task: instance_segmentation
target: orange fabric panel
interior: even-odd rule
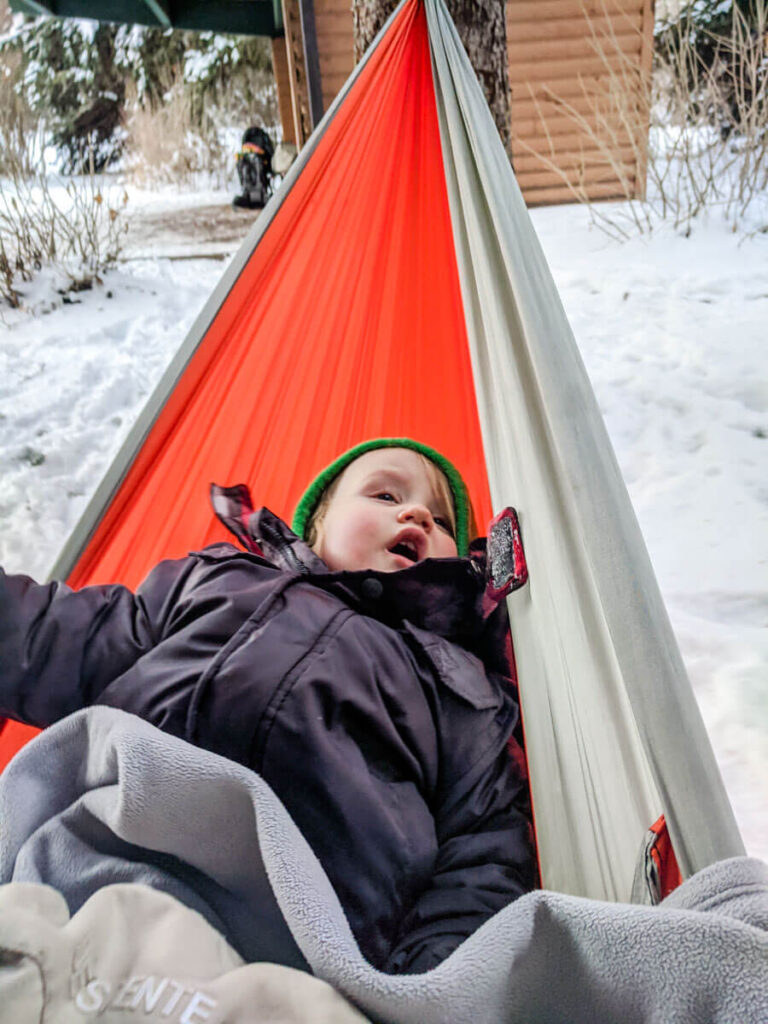
[[[26,725],[13,721],[0,719],[0,771],[2,771],[15,754],[41,730]]]
[[[208,483],[249,483],[255,500],[287,519],[308,481],[343,449],[373,436],[409,435],[439,449],[456,464],[467,480],[480,524],[490,519],[490,500],[459,285],[441,151],[424,7],[415,1],[406,5],[369,61],[228,296],[168,402],[70,578],[72,584],[119,581],[134,587],[158,559],[180,555],[226,536],[209,509]]]

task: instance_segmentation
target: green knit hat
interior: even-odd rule
[[[456,522],[456,543],[459,556],[464,557],[468,553],[469,539],[470,506],[467,490],[463,480],[456,468],[440,453],[426,445],[408,438],[379,438],[360,443],[343,453],[320,473],[307,488],[297,506],[293,517],[292,530],[304,540],[307,527],[325,491],[333,481],[348,465],[365,453],[382,448],[406,448],[422,454],[439,468],[448,481],[453,499]]]

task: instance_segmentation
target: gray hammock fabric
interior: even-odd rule
[[[509,598],[543,881],[547,888],[595,898],[628,900],[644,833],[663,811],[684,877],[715,861],[745,852],[610,442],[551,275],[483,94],[442,0],[425,0],[447,183],[485,454],[494,507],[518,507],[530,574],[530,586]]]

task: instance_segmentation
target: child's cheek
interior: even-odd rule
[[[385,524],[382,516],[374,510],[361,513],[358,519],[355,532],[357,545],[366,552],[376,550],[385,545],[388,537]]]
[[[441,535],[439,543],[439,553],[437,557],[448,558],[457,556],[458,552],[456,543],[452,538],[446,535]]]

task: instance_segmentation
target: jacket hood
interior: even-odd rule
[[[247,485],[225,487],[211,484],[211,499],[214,511],[223,524],[235,535],[245,549],[285,571],[304,576],[315,585],[336,594],[361,611],[394,626],[400,626],[405,621],[474,650],[490,617],[507,594],[525,583],[527,576],[516,514],[510,508],[492,521],[488,540],[481,538],[473,543],[467,558],[425,559],[408,568],[393,572],[370,570],[332,572],[319,556],[277,516],[266,508],[254,509]]]

